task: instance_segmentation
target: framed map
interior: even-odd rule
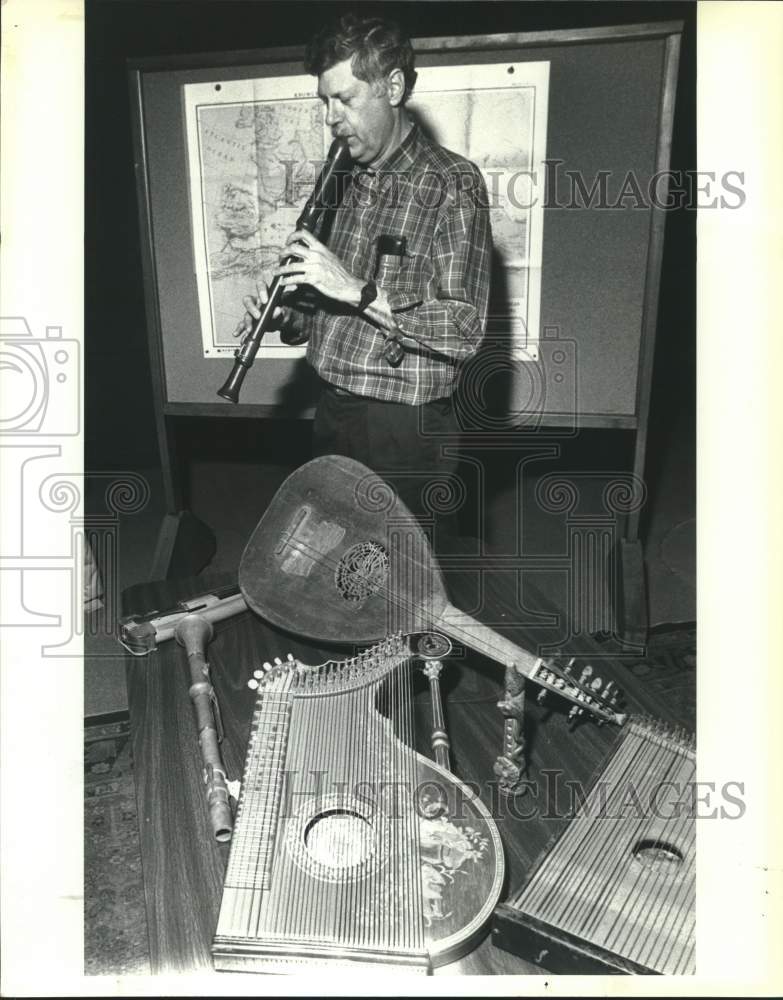
[[[244,313],[242,298],[255,292],[257,278],[276,264],[286,237],[292,231],[331,142],[313,76],[284,76],[259,79],[186,84],[184,95],[191,220],[203,357],[218,358],[233,354],[238,342],[233,334]],[[541,283],[541,261],[549,72],[549,62],[520,62],[489,65],[422,67],[408,109],[429,135],[442,145],[471,159],[481,170],[487,183],[495,251],[505,274],[508,293],[506,321],[511,331],[512,352],[519,358],[537,360]],[[305,348],[285,346],[271,331],[265,336],[259,355],[274,358],[302,356]]]

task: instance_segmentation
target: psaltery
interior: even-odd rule
[[[695,825],[692,802],[696,758],[692,738],[658,723],[634,718],[624,727],[621,737],[585,800],[555,845],[543,855],[522,889],[508,902],[497,907],[492,942],[555,972],[653,973],[679,975],[695,973]]]
[[[487,810],[473,792],[441,766],[413,751],[411,680],[412,663],[437,651],[439,637],[394,635],[347,660],[308,666],[290,657],[267,671],[259,684],[235,826],[212,952],[216,969],[263,972],[295,972],[313,969],[427,972],[434,966],[459,958],[485,928],[500,894],[504,873],[501,841]]]

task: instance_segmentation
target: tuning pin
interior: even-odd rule
[[[616,700],[619,692],[614,681],[608,681],[603,690],[603,696],[610,701]]]
[[[538,693],[536,700],[538,704],[543,704],[545,703],[548,692],[546,688],[541,688]]]
[[[258,689],[259,685],[259,681],[254,677],[247,680],[247,686],[252,690]]]
[[[568,661],[564,667],[564,673],[571,674],[572,669],[575,662],[575,658],[573,657],[568,660]]]
[[[570,710],[567,717],[567,722],[570,730],[573,730],[579,722],[584,714],[584,709],[576,705],[574,705]]]
[[[263,677],[263,670],[259,669],[257,669],[253,671],[253,677],[259,680]]]
[[[272,665],[269,661],[265,661],[262,666],[263,666],[263,671],[268,672],[272,669]]]
[[[579,683],[582,685],[586,684],[589,680],[593,673],[593,667],[588,664],[583,669],[580,674],[579,679]]]
[[[602,686],[603,682],[599,676],[593,679],[590,685],[590,689],[595,692],[598,692]]]
[[[282,661],[279,657],[275,657],[274,660],[274,665],[276,666],[280,666],[282,665]]]

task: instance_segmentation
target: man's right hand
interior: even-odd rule
[[[260,317],[263,309],[269,298],[268,283],[265,276],[261,276],[256,280],[257,296],[245,296],[242,301],[247,311],[233,333],[234,337],[243,337],[250,333],[255,323]],[[278,332],[284,321],[284,310],[282,306],[277,306],[273,314],[273,319],[279,321]]]

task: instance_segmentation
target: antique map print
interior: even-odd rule
[[[184,86],[194,256],[204,357],[230,356],[238,345],[233,333],[244,313],[243,296],[255,293],[257,277],[273,268],[312,188],[331,141],[313,76],[290,76]],[[488,185],[494,249],[503,272],[507,293],[505,314],[491,319],[510,331],[514,357],[536,359],[539,323],[549,66],[547,62],[474,66],[422,67],[408,110],[437,142],[477,163]],[[271,331],[263,339],[260,356],[295,357],[304,354],[303,347],[288,347]]]
[[[292,232],[328,151],[330,136],[324,124],[321,102],[315,95],[314,78],[307,76],[189,85],[184,86],[195,264],[204,356],[210,358],[232,354],[239,342],[232,335],[244,313],[243,296],[256,294],[256,278],[275,267],[287,236]],[[265,335],[258,356],[293,357],[304,354],[304,348],[286,347],[274,331]]]
[[[505,316],[491,318],[491,329],[509,329],[513,356],[519,360],[538,360],[541,272],[549,70],[549,62],[505,63],[492,65],[421,68],[409,108],[429,134],[442,145],[467,157],[480,168],[487,185],[494,248],[504,273],[507,295]]]

